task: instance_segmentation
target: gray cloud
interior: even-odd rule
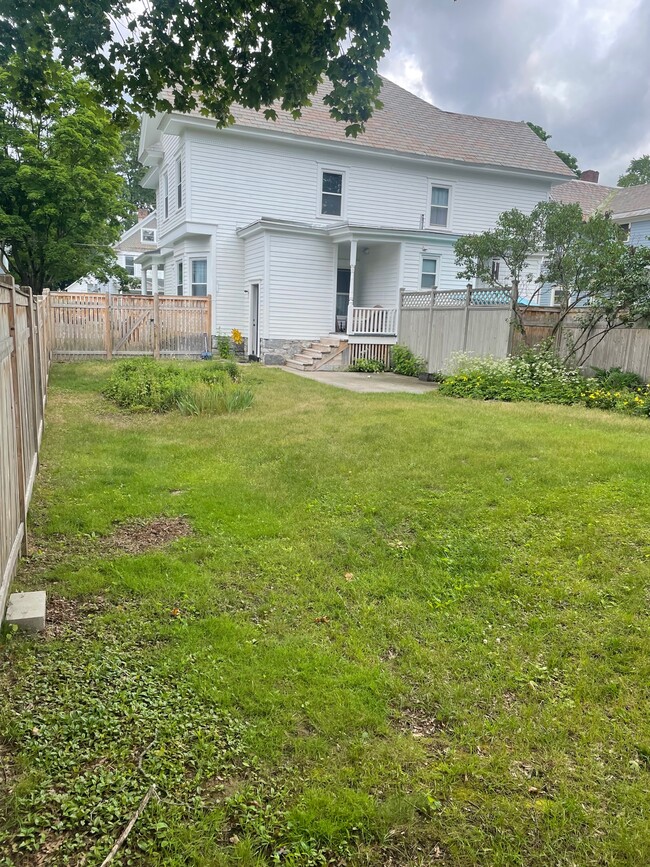
[[[551,146],[576,154],[581,168],[599,168],[602,182],[614,184],[632,158],[650,150],[650,0],[457,0],[391,0],[392,49],[381,70],[390,77],[432,99],[442,109],[539,123],[552,135]]]

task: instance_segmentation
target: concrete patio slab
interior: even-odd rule
[[[360,393],[403,393],[422,394],[430,392],[438,387],[437,383],[424,382],[414,378],[390,373],[375,373],[371,374],[342,371],[324,371],[306,372],[284,367],[282,369],[291,374],[336,387]]]

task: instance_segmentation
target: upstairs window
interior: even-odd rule
[[[135,257],[126,255],[125,258],[124,267],[126,271],[129,276],[134,277],[135,275]]]
[[[343,188],[344,178],[343,173],[325,170],[321,174],[321,215],[326,216],[341,216],[343,212]]]
[[[141,231],[141,241],[144,243],[155,243],[156,239],[156,233],[154,229],[143,228]]]
[[[176,177],[177,183],[176,187],[177,195],[177,208],[180,209],[182,208],[183,200],[183,189],[182,166],[182,159],[179,157],[176,162]]]
[[[163,207],[163,211],[165,219],[169,217],[169,178],[166,172],[162,177],[162,185]]]
[[[421,289],[426,290],[433,290],[437,284],[437,259],[433,258],[422,258],[421,275]]]
[[[491,263],[491,276],[493,281],[498,283],[500,272],[500,261],[497,259],[493,259]]]
[[[448,227],[449,210],[450,188],[442,186],[432,186],[431,191],[430,226]]]

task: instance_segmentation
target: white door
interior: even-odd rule
[[[258,282],[250,285],[250,308],[249,331],[249,346],[248,350],[249,354],[259,358],[259,291],[260,287]]]

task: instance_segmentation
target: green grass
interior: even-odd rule
[[[79,617],[47,640],[7,636],[0,650],[0,758],[9,782],[0,791],[0,864],[73,863],[99,864],[153,782],[158,790],[114,864],[179,865],[526,865],[638,865],[650,863],[650,647],[648,621],[650,558],[650,434],[647,421],[568,407],[473,402],[428,395],[363,395],[344,392],[275,370],[252,369],[247,378],[256,400],[245,413],[225,417],[133,416],[114,408],[99,394],[110,364],[54,366],[40,474],[31,511],[35,550],[15,584],[79,601]],[[186,515],[195,533],[162,549],[136,555],[109,553],[104,540],[120,521]],[[13,851],[18,848],[47,854],[41,863]]]

